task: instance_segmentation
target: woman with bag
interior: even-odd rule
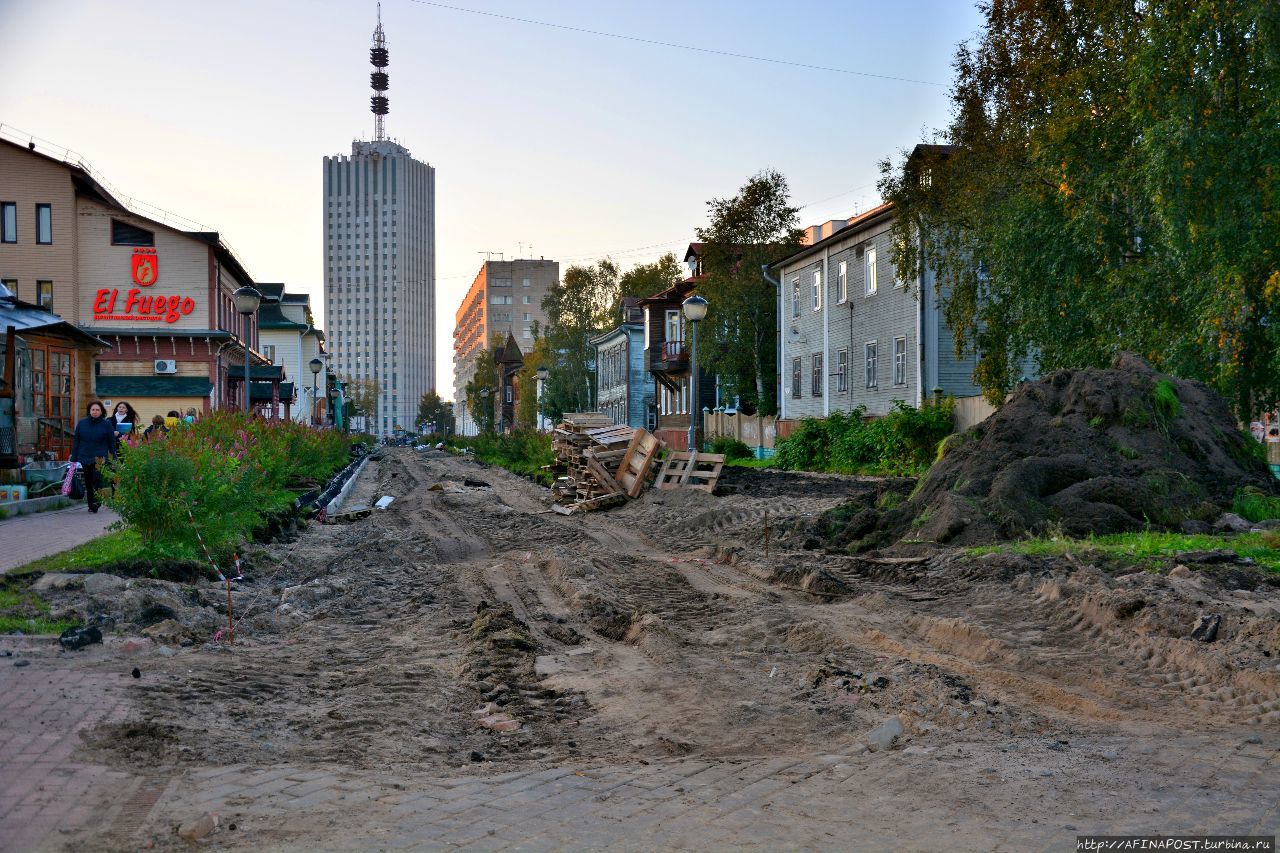
[[[87,406],[87,416],[79,421],[75,428],[70,460],[81,465],[83,472],[86,502],[90,512],[96,513],[100,505],[96,498],[96,490],[102,485],[98,466],[117,453],[117,443],[114,419],[108,418],[102,402],[94,401]]]

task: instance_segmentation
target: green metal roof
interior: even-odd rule
[[[99,376],[95,379],[98,396],[118,399],[122,397],[207,397],[212,393],[213,385],[205,378],[201,377],[161,376]]]
[[[251,386],[251,401],[270,402],[272,398],[271,387],[270,383],[253,382]],[[279,399],[282,402],[294,400],[294,384],[290,382],[284,382],[279,385]],[[243,399],[243,390],[239,399]]]

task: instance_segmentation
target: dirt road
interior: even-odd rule
[[[1040,845],[1070,847],[1075,833],[1123,826],[1158,831],[1274,831],[1280,816],[1280,591],[1240,572],[1118,573],[1065,560],[996,555],[866,559],[806,551],[806,520],[850,497],[871,503],[902,484],[752,471],[729,476],[729,495],[655,491],[615,511],[568,517],[550,513],[544,490],[509,474],[445,455],[402,450],[366,467],[351,503],[394,495],[391,507],[353,524],[316,526],[258,558],[237,604],[245,614],[234,651],[206,646],[146,655],[146,678],[130,688],[135,706],[127,722],[100,725],[91,736],[91,757],[134,772],[195,780],[210,767],[322,767],[402,778],[481,777],[568,767],[649,770],[679,763],[808,762],[830,755],[883,768],[873,792],[851,780],[822,794],[831,808],[892,789],[892,810],[946,817],[885,823],[881,837],[902,848],[997,847],[1043,819]],[[355,835],[380,832],[376,803],[317,805],[325,820],[291,823],[284,834],[219,833],[223,846],[315,846],[335,820]],[[153,844],[200,801],[193,782],[148,823]],[[1212,644],[1188,639],[1203,613],[1221,617],[1220,637]],[[111,644],[85,665],[118,669],[124,652]],[[888,721],[897,741],[869,744],[867,734]],[[643,849],[621,824],[615,846]],[[798,833],[794,846],[829,846],[807,836]]]

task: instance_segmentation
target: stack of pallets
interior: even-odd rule
[[[553,448],[558,463],[550,468],[558,474],[552,489],[556,512],[567,514],[605,508],[638,496],[646,484],[661,442],[647,431],[613,423],[608,417],[599,413],[565,413],[563,421],[553,430]]]

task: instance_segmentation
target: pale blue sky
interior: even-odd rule
[[[449,396],[453,316],[486,251],[553,257],[565,265],[611,254],[625,266],[683,248],[704,221],[706,199],[732,194],[752,173],[769,166],[787,175],[807,225],[875,204],[876,161],[914,143],[950,116],[946,88],[742,60],[513,22],[402,0],[385,0],[382,13],[391,52],[388,132],[437,169],[437,386]],[[220,230],[259,281],[283,281],[321,303],[321,157],[349,151],[351,139],[371,136],[367,55],[376,4],[365,0],[226,0],[216,3],[188,0],[0,0],[0,121],[77,151],[121,191]],[[449,5],[706,48],[947,84],[955,43],[973,36],[981,21],[969,0],[805,3],[719,0],[633,3],[563,0],[445,0]]]

